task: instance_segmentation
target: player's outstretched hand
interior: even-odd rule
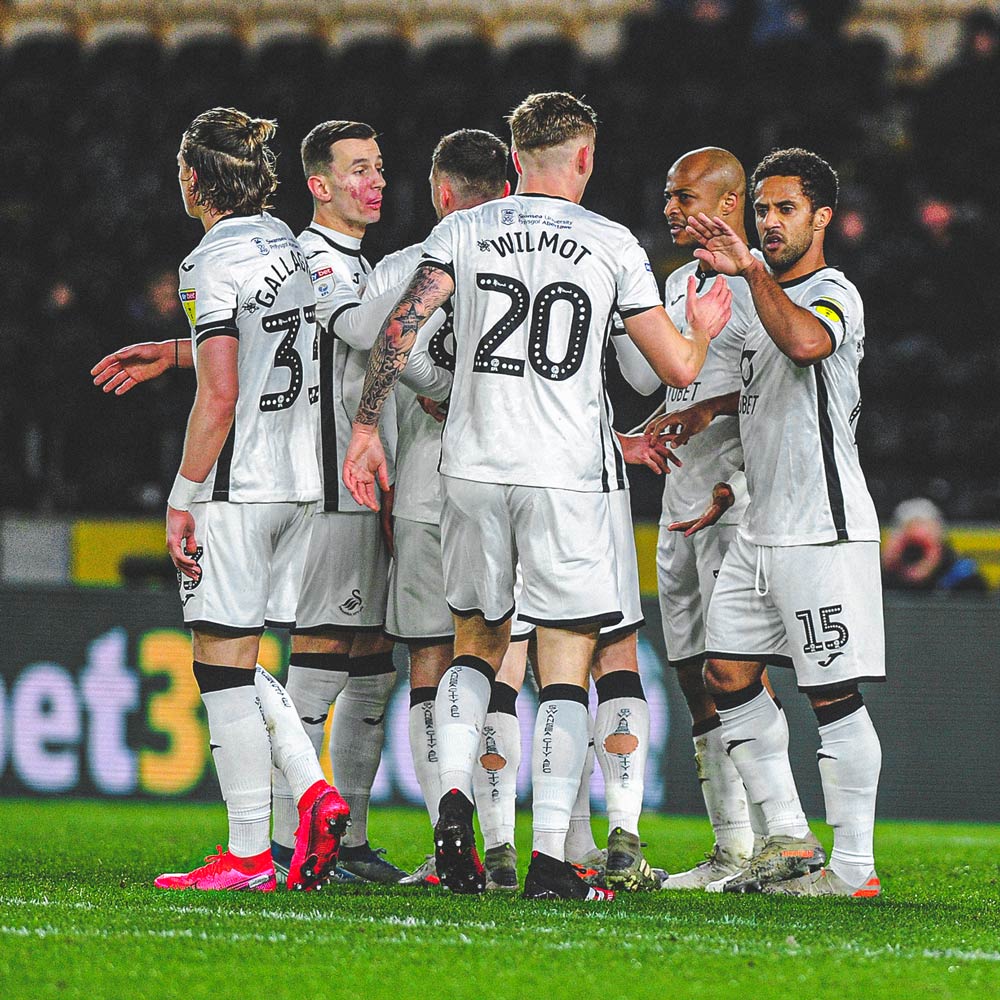
[[[731,317],[731,292],[725,279],[720,273],[713,282],[708,292],[699,297],[697,293],[697,283],[694,275],[689,276],[687,285],[686,312],[688,328],[703,330],[711,340],[718,335]]]
[[[376,427],[372,425],[354,423],[351,440],[345,458],[343,469],[343,480],[349,491],[356,501],[374,511],[380,510],[375,488],[376,478],[383,491],[390,489],[386,459]]]
[[[190,512],[177,510],[168,505],[166,519],[166,536],[168,553],[176,568],[184,575],[193,580],[200,579],[201,568],[195,558],[197,547],[194,518]]]
[[[104,392],[120,396],[139,384],[159,377],[173,364],[174,354],[169,342],[145,342],[125,347],[101,359],[90,371],[95,385],[103,388]]]
[[[698,402],[689,407],[673,411],[652,420],[645,428],[644,435],[650,442],[661,441],[677,447],[686,444],[691,437],[705,430],[710,424],[713,418],[713,411]]]
[[[663,439],[648,438],[644,435],[627,436],[619,433],[618,438],[621,445],[624,458],[628,464],[645,465],[658,475],[671,473],[670,462],[679,467],[683,465],[681,461]]]
[[[720,482],[713,487],[711,502],[700,518],[677,522],[673,522],[668,525],[668,531],[683,531],[685,538],[705,528],[715,524],[728,509],[734,505],[735,498],[732,488],[728,483]]]
[[[721,274],[732,276],[740,275],[756,262],[746,244],[727,223],[717,217],[711,219],[703,212],[696,217],[688,217],[687,232],[696,238],[701,245],[701,249],[696,250],[694,255],[711,269]]]

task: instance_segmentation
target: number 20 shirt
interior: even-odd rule
[[[423,245],[423,261],[440,267],[454,277],[453,314],[456,360],[450,408],[442,439],[441,474],[477,481],[590,492],[608,492],[626,488],[624,462],[612,429],[613,412],[604,387],[604,359],[615,308],[626,318],[660,305],[659,293],[645,252],[628,229],[563,198],[523,193],[449,215],[437,225]]]

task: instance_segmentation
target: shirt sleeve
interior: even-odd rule
[[[652,308],[661,306],[660,294],[646,252],[636,240],[630,236],[621,253],[616,277],[617,291],[617,308],[624,320]]]
[[[612,340],[622,375],[634,389],[643,395],[650,395],[662,386],[662,382],[631,338],[626,336],[613,336]]]
[[[400,377],[400,381],[415,393],[439,401],[446,399],[450,393],[453,377],[452,372],[436,363],[429,350],[429,346],[434,334],[441,328],[447,317],[443,310],[436,310],[419,333],[417,342]]]
[[[317,322],[325,329],[329,328],[333,320],[343,311],[360,305],[359,291],[350,274],[346,273],[341,262],[332,252],[323,251],[310,259],[310,274],[316,299],[316,310]]]
[[[179,296],[192,330],[195,343],[199,344],[213,336],[230,336],[239,339],[237,320],[239,290],[231,269],[224,264],[217,262],[198,261],[198,266],[186,273],[183,269],[179,272],[180,280]]]
[[[423,244],[421,254],[420,265],[429,264],[444,270],[454,281],[455,275],[454,263],[455,255],[455,238],[457,230],[454,215],[446,218],[437,224]]]
[[[803,304],[827,330],[833,346],[833,352],[838,349],[860,317],[853,316],[853,300],[845,287],[832,280],[821,280],[809,291],[809,295]]]

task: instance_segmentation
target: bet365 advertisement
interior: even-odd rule
[[[0,795],[219,799],[202,705],[192,673],[189,634],[183,628],[175,593],[121,589],[0,590],[4,640],[0,650]],[[889,683],[865,687],[865,697],[882,742],[883,760],[879,812],[888,817],[1000,820],[1000,757],[982,749],[1000,714],[1000,674],[994,658],[1000,645],[1000,608],[991,600],[921,598],[888,601],[886,611]],[[639,662],[651,714],[651,749],[644,783],[646,809],[698,813],[703,809],[693,762],[689,715],[666,660],[655,602],[646,602],[647,627],[640,633]],[[385,748],[372,802],[422,803],[410,760],[405,655],[397,648],[400,679],[387,711]],[[775,670],[773,679],[789,720],[792,761],[803,803],[810,815],[824,816],[815,753],[819,743],[814,718],[790,671]],[[524,805],[530,799],[530,742],[537,700],[527,684],[518,701],[523,747],[518,791]],[[288,651],[287,635],[266,633],[262,640],[260,663],[283,678]],[[597,768],[592,789],[596,812],[601,808],[601,778]]]

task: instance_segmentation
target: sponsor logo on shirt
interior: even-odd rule
[[[311,280],[314,282],[333,273],[332,267],[325,267],[311,273]]]
[[[270,251],[266,241],[259,237],[255,237],[251,241],[257,249],[259,254],[264,255],[269,255]]]
[[[325,281],[321,281],[314,286],[315,294],[319,297],[327,297],[332,291],[333,287],[331,282]]]
[[[505,225],[513,225],[517,214],[514,209],[506,208],[501,211],[501,222]]]
[[[180,289],[179,295],[183,308],[192,326],[196,325],[196,293],[195,289]]]

